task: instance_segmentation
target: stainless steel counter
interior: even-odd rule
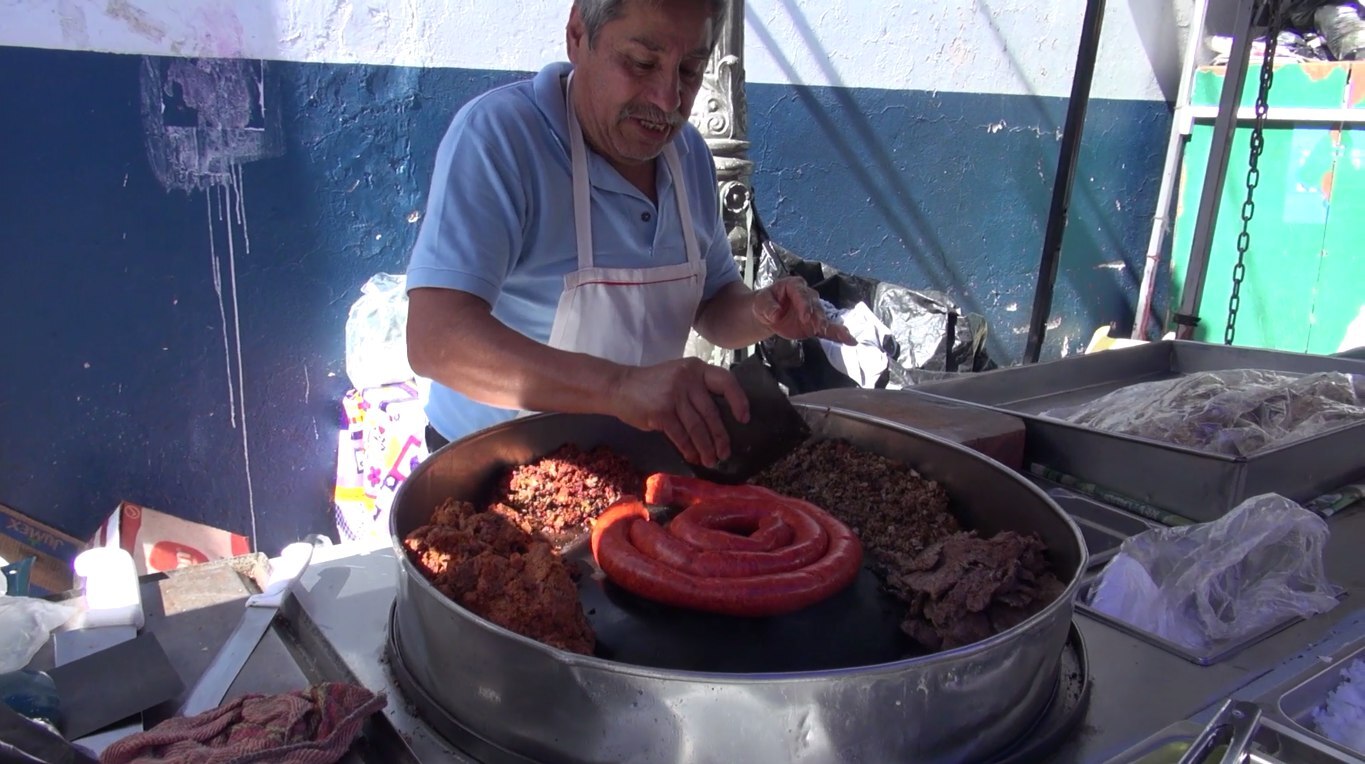
[[[1347,592],[1336,609],[1285,629],[1215,665],[1199,666],[1082,614],[1076,620],[1085,641],[1091,669],[1092,691],[1087,713],[1074,734],[1052,760],[1058,762],[1104,762],[1171,724],[1185,720],[1204,723],[1229,696],[1270,703],[1276,692],[1321,665],[1321,657],[1333,655],[1365,634],[1365,511],[1353,509],[1332,518],[1326,564],[1329,576]],[[469,762],[418,720],[395,690],[382,656],[397,573],[391,548],[367,549],[342,546],[320,550],[286,611],[304,653],[315,657],[317,672],[351,679],[374,689],[390,689],[390,703],[384,714],[395,735],[390,740],[398,749],[384,750],[383,757],[412,756],[412,760]]]
[[[1203,725],[1230,696],[1259,703],[1271,719],[1285,720],[1278,708],[1281,697],[1333,660],[1365,644],[1365,510],[1358,506],[1331,517],[1326,559],[1327,576],[1346,592],[1335,610],[1294,624],[1213,665],[1201,666],[1080,612],[1074,617],[1087,651],[1092,688],[1085,716],[1051,762],[1104,763],[1176,724]],[[388,543],[375,547],[348,545],[321,548],[282,611],[281,626],[263,639],[228,694],[228,699],[249,692],[270,693],[298,689],[324,679],[353,681],[390,695],[381,723],[373,724],[347,761],[474,762],[428,728],[396,689],[384,656],[399,567]],[[215,570],[208,567],[191,577],[174,577],[155,583],[155,607],[149,608],[149,628],[177,632],[174,639],[163,639],[187,687],[195,681],[239,615],[247,590],[236,573],[217,572],[227,583],[199,580]]]
[[[1201,667],[1084,615],[1076,616],[1089,653],[1093,685],[1089,710],[1077,734],[1058,754],[1057,762],[1098,762],[1113,757],[1169,724],[1188,718],[1205,723],[1227,697],[1270,703],[1273,690],[1321,664],[1321,658],[1333,655],[1365,634],[1365,510],[1357,507],[1329,519],[1331,535],[1326,552],[1326,568],[1329,578],[1347,591],[1336,608],[1290,627],[1251,646],[1223,662]]]

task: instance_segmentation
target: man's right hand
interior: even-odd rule
[[[624,367],[610,393],[610,414],[639,429],[664,432],[688,462],[711,466],[730,456],[730,442],[712,394],[722,396],[739,422],[748,422],[749,402],[734,375],[725,369],[694,358],[686,358],[643,367]]]

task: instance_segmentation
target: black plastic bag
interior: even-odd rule
[[[755,276],[755,288],[760,288],[788,275],[801,276],[825,301],[844,311],[864,302],[890,331],[881,345],[888,358],[887,370],[877,379],[873,387],[899,389],[955,373],[982,371],[997,367],[986,352],[987,321],[978,314],[963,315],[945,294],[932,290],[915,290],[869,278],[843,273],[823,263],[803,259],[769,240],[756,220],[756,240],[761,254]],[[818,339],[795,341],[773,336],[759,344],[759,354],[791,394],[846,387],[859,387],[858,383],[835,367],[828,359]]]

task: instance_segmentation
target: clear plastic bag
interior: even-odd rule
[[[411,380],[415,377],[407,361],[406,335],[407,301],[404,276],[377,272],[362,288],[362,295],[351,307],[345,329],[346,372],[354,388],[361,389]]]
[[[48,640],[50,632],[68,621],[79,610],[75,606],[41,599],[21,596],[2,596],[0,600],[0,674],[23,669]]]
[[[1332,609],[1339,603],[1324,570],[1323,555],[1330,532],[1323,519],[1281,495],[1265,494],[1247,499],[1218,521],[1185,526],[1153,529],[1127,539],[1090,589],[1087,604],[1096,610],[1191,649],[1200,651],[1215,642],[1239,639],[1296,616],[1305,617]]]
[[[1045,411],[1041,414],[1094,429],[1142,437],[1200,450],[1234,456],[1246,456],[1266,448],[1305,438],[1351,422],[1365,421],[1365,377],[1337,372],[1322,372],[1300,376],[1256,369],[1238,369],[1196,373],[1173,379],[1133,384],[1081,405]]]

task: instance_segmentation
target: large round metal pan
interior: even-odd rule
[[[580,578],[579,594],[600,642],[596,655],[584,656],[552,648],[494,625],[442,596],[408,559],[400,544],[447,496],[482,502],[494,477],[507,467],[531,462],[564,444],[610,446],[644,471],[689,472],[667,440],[606,417],[548,414],[518,419],[456,441],[432,455],[400,486],[389,521],[401,570],[390,639],[413,683],[472,734],[529,760],[549,762],[685,762],[794,761],[827,762],[957,762],[990,759],[1033,725],[1049,703],[1087,556],[1078,528],[1044,493],[999,463],[951,442],[895,423],[847,411],[797,404],[817,438],[838,438],[912,466],[945,486],[962,524],[987,536],[1001,530],[1039,533],[1065,586],[1064,594],[1025,622],[978,643],[926,656],[898,628],[905,607],[882,592],[869,572],[838,596],[801,612],[776,618],[740,619],[682,612],[636,599],[595,575]]]

